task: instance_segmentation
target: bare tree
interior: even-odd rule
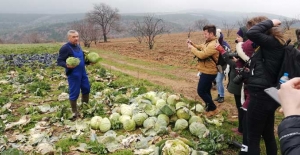
[[[225,29],[226,35],[228,37],[229,37],[231,33],[234,29],[236,25],[234,24],[230,24],[225,21],[222,21],[223,28]]]
[[[95,40],[95,35],[99,34],[98,33],[98,32],[94,24],[90,22],[86,21],[88,20],[83,20],[81,21],[75,22],[72,26],[72,28],[78,31],[80,36],[80,38],[83,42],[84,43],[84,47],[90,47],[91,42]]]
[[[200,19],[196,21],[195,22],[195,28],[196,28],[200,30],[204,30],[203,29],[204,26],[209,24],[209,21],[206,19]]]
[[[289,19],[287,18],[283,18],[281,21],[284,29],[289,30],[290,30],[291,26],[297,23],[298,22],[300,21],[298,20],[293,18]]]
[[[241,19],[236,22],[236,24],[240,27],[246,26],[249,19],[249,17],[245,17]]]
[[[0,37],[0,44],[4,44],[4,39],[3,41]]]
[[[99,25],[102,31],[104,42],[107,42],[107,36],[112,29],[118,29],[120,17],[121,16],[117,13],[120,11],[116,8],[114,9],[112,8],[108,5],[104,3],[99,3],[101,4],[94,4],[94,8],[92,11],[88,12],[86,16],[87,16],[88,20],[91,22]]]
[[[191,33],[194,32],[194,29],[190,27],[188,29],[188,37],[187,35],[188,39],[191,37]]]
[[[169,33],[169,30],[167,30],[166,25],[165,25],[163,20],[155,17],[151,15],[147,15],[149,16],[145,16],[142,23],[141,31],[143,38],[144,36],[145,41],[147,44],[149,48],[149,49],[153,49],[153,45],[154,47],[156,37],[158,37],[165,33]]]
[[[142,25],[141,25],[140,21],[137,20],[133,22],[131,27],[130,30],[130,34],[135,37],[137,41],[141,44],[143,39]]]
[[[27,35],[26,37],[28,42],[31,43],[41,43],[41,38],[39,34],[35,32],[32,33]]]

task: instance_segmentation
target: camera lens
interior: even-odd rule
[[[235,40],[235,43],[238,43],[238,40]]]

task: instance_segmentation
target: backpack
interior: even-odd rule
[[[219,72],[222,73],[223,73],[226,68],[227,64],[225,60],[225,56],[223,56],[219,51],[219,54],[218,61],[215,61],[212,56],[210,57],[215,63]],[[222,46],[226,52],[230,52],[230,50],[227,46],[223,45]]]
[[[284,73],[288,73],[289,74],[289,78],[291,79],[295,77],[300,77],[300,50],[296,49],[293,45],[288,45],[288,41],[287,44],[284,48],[285,51],[283,60],[281,68],[277,78],[277,82],[282,77]]]

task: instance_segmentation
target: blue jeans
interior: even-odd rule
[[[210,92],[212,87],[212,83],[213,81],[216,77],[216,75],[214,75],[206,74],[202,73],[199,80],[197,90],[198,95],[200,96],[205,103],[208,111],[215,110],[216,107],[212,99],[211,92]]]
[[[221,96],[219,97],[224,97],[224,84],[223,86],[224,73],[222,73],[218,72],[216,79],[216,84],[218,92],[218,94]]]

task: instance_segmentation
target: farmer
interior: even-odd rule
[[[211,92],[212,83],[215,78],[216,78],[218,70],[215,62],[219,61],[218,60],[219,53],[215,48],[215,46],[218,40],[216,36],[216,29],[215,25],[206,25],[203,29],[206,42],[202,44],[198,45],[196,45],[189,40],[188,41],[188,47],[194,55],[198,58],[198,62],[197,66],[200,73],[201,73],[200,78],[198,83],[197,92],[198,94],[202,99],[205,103],[205,110],[210,113],[207,114],[209,115],[213,115],[216,111],[217,108],[212,99]]]
[[[82,102],[88,103],[89,99],[90,87],[89,81],[85,68],[85,63],[84,54],[79,44],[79,35],[77,31],[73,30],[69,30],[67,34],[68,39],[68,43],[64,44],[59,51],[59,55],[57,61],[57,65],[64,67],[65,69],[68,80],[69,88],[69,92],[70,96],[69,97],[70,103],[72,110],[73,116],[72,114],[71,120],[75,120],[76,118],[80,117],[80,115],[77,108],[77,100],[79,96],[81,88],[82,97],[82,99],[81,97]],[[66,59],[69,57],[75,57],[80,59],[80,62],[78,66],[74,67],[75,66],[70,66],[66,64]]]

